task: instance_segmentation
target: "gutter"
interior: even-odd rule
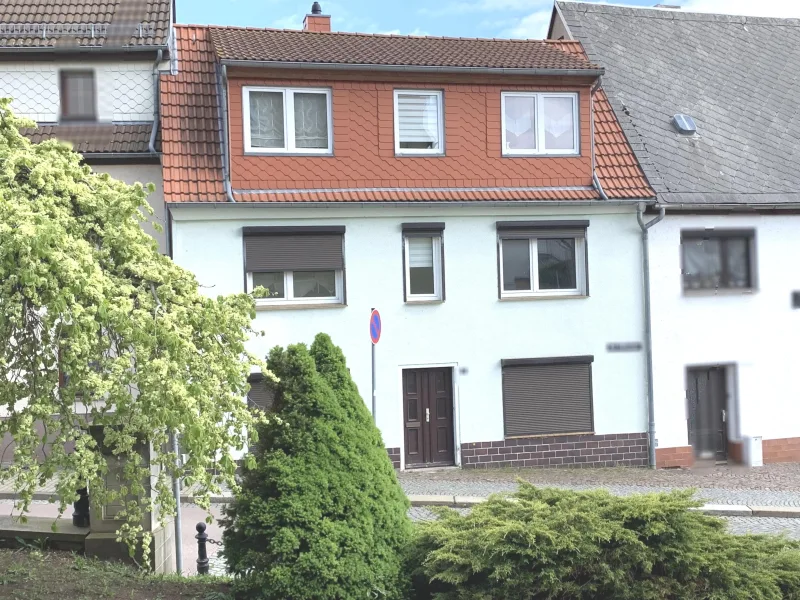
[[[665,207],[661,205],[659,215],[646,223],[643,221],[644,205],[640,203],[637,207],[637,220],[642,233],[642,270],[644,290],[644,340],[646,359],[647,398],[648,420],[648,463],[651,469],[656,467],[655,446],[654,388],[653,379],[652,334],[650,292],[649,236],[649,229],[662,220],[665,215]]]
[[[412,72],[435,73],[489,74],[504,75],[536,75],[590,77],[599,77],[604,74],[604,68],[569,69],[521,68],[467,67],[433,66],[399,65],[355,64],[341,63],[273,61],[224,59],[220,61],[223,66],[269,68],[285,69],[344,70],[350,71],[357,70],[407,73]]]
[[[65,48],[45,47],[0,47],[0,55],[9,54],[24,55],[28,54],[33,55],[41,55],[52,54],[60,56],[81,54],[79,55],[91,54],[91,55],[124,54],[136,54],[151,53],[156,50],[161,51],[169,49],[167,45],[162,45],[158,46],[123,46],[107,47],[103,46],[99,47],[86,46]]]
[[[223,178],[226,195],[229,203],[236,203],[233,194],[230,175],[228,127],[228,107],[227,88],[228,84],[227,71],[227,67],[223,64],[221,68],[221,72],[217,72],[217,82],[218,96],[220,100],[220,106],[218,111],[220,122],[222,149],[223,157],[222,155]]]
[[[159,125],[160,109],[160,103],[159,90],[160,86],[159,69],[159,65],[163,57],[163,51],[159,48],[153,67],[154,91],[154,114],[153,125],[149,140],[148,148],[151,154],[157,154],[155,147],[155,141]]]
[[[270,207],[275,208],[291,208],[305,206],[335,208],[353,206],[386,206],[401,207],[422,206],[431,207],[458,206],[491,206],[508,207],[531,206],[541,207],[546,206],[557,206],[561,207],[572,206],[584,207],[589,206],[601,207],[612,206],[638,206],[643,200],[611,200],[601,203],[596,200],[527,200],[505,201],[490,200],[452,201],[370,201],[366,202],[358,201],[328,202],[234,202],[234,206],[244,208]],[[197,201],[191,202],[179,201],[166,203],[175,208],[186,206],[198,207],[203,206],[215,207],[231,206],[231,202],[209,202]]]

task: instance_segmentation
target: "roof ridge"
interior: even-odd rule
[[[723,24],[768,24],[773,26],[792,27],[800,27],[800,17],[772,17],[693,11],[684,11],[680,9],[673,9],[654,6],[637,6],[609,3],[599,3],[568,0],[556,0],[559,7],[586,8],[584,12],[609,13],[615,12],[642,13],[640,17],[653,19],[670,20],[699,21]]]
[[[451,36],[415,35],[402,35],[396,34],[340,31],[318,32],[287,28],[265,28],[245,26],[211,25],[207,25],[208,30],[227,31],[252,31],[270,33],[285,33],[309,36],[342,36],[376,38],[415,39],[458,41],[465,41],[472,42],[476,41],[495,42],[532,43],[547,45],[564,42],[571,42],[571,40],[553,40],[526,38],[495,38]]]

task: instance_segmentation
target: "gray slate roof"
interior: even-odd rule
[[[635,9],[626,7],[557,1],[557,9],[563,15],[573,39],[581,41],[590,59],[606,68],[603,85],[633,149],[661,202],[703,204],[769,204],[800,203],[800,19],[776,19],[688,13],[677,10]],[[670,122],[675,113],[687,113],[695,118],[698,133],[690,138],[677,133]]]

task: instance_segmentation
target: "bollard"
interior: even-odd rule
[[[74,511],[72,514],[72,521],[74,526],[84,528],[90,526],[90,507],[88,490],[85,486],[77,491],[79,498],[73,503]]]
[[[206,524],[200,521],[196,526],[197,535],[195,537],[198,541],[198,547],[197,570],[198,575],[204,575],[209,573],[209,561],[207,553],[206,543],[208,539],[208,536],[205,532],[206,528]]]

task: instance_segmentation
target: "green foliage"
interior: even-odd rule
[[[422,525],[409,554],[418,597],[440,600],[566,600],[612,598],[619,600],[709,600],[800,599],[800,544],[780,537],[758,536],[735,536],[726,532],[724,521],[688,509],[700,505],[691,499],[691,491],[633,496],[620,498],[603,491],[579,492],[537,488],[522,482],[520,490],[511,497],[494,496],[464,516],[448,508],[440,511],[440,520]]]
[[[76,490],[88,484],[94,505],[124,500],[120,537],[132,543],[141,531],[142,514],[160,503],[160,518],[167,519],[175,510],[169,478],[176,471],[174,454],[164,450],[171,431],[179,432],[188,461],[180,472],[206,507],[210,493],[220,494],[220,483],[234,485],[235,466],[229,451],[246,447],[256,419],[243,403],[251,366],[263,364],[244,350],[255,314],[253,297],[243,294],[213,298],[200,295],[195,277],[159,253],[155,242],[140,227],[151,211],[145,200],[153,185],[127,185],[104,174],[94,173],[68,145],[52,140],[33,145],[18,133],[18,127],[33,125],[12,115],[8,100],[0,100],[0,412],[0,437],[10,433],[15,444],[13,464],[0,472],[0,479],[13,481],[22,512],[28,511],[35,489],[54,479],[62,513],[77,498]],[[126,460],[119,486],[106,486],[107,464],[99,446]],[[136,449],[149,446],[154,449],[150,459],[156,477]],[[53,445],[43,461],[37,460],[37,452],[46,441]],[[144,483],[150,478],[156,492],[155,502],[145,494]],[[97,440],[88,432],[88,422],[102,428]],[[37,434],[36,422],[44,423],[46,435]],[[59,388],[59,373],[64,375],[66,384]]]
[[[344,357],[328,336],[320,333],[309,351],[303,344],[273,349],[268,360],[269,369],[277,375],[274,421],[261,428],[253,469],[245,469],[241,492],[225,512],[224,551],[229,570],[237,577],[237,592],[248,599],[339,600],[401,597],[401,553],[409,537],[408,502],[398,483],[378,431],[347,370]]]

